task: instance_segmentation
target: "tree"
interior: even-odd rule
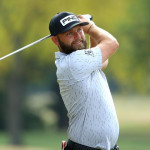
[[[146,0],[142,1],[141,0],[135,1],[136,0],[132,1],[126,1],[127,4],[125,8],[126,14],[123,18],[117,21],[119,21],[116,27],[118,38],[120,45],[119,51],[116,55],[112,57],[113,64],[111,68],[111,79],[112,77],[119,86],[121,90],[126,92],[124,93],[128,93],[132,94],[135,93],[148,94],[148,92],[150,88],[150,81],[149,77],[150,67],[149,69],[150,61],[149,40],[148,35],[149,37],[149,28],[150,22],[149,15],[150,11],[148,5],[149,7],[150,2]]]
[[[86,14],[88,13],[93,15],[94,21],[98,26],[107,30],[117,38],[120,44],[120,47],[117,53],[111,58],[110,57],[109,65],[106,71],[110,85],[114,87],[115,91],[130,93],[148,93],[150,88],[149,79],[149,74],[150,70],[149,65],[150,64],[149,59],[149,23],[150,23],[149,16],[150,11],[148,7],[150,2],[148,0],[116,1],[116,3],[112,0],[108,2],[103,0],[96,0],[92,3],[91,0],[83,0],[82,2],[79,0],[73,1],[67,0],[63,1],[57,0],[32,1],[28,0],[24,1],[17,0],[13,1],[0,0],[0,40],[1,44],[0,53],[0,57],[17,49],[49,34],[48,25],[50,18],[54,16],[57,12],[68,11],[78,14]],[[49,39],[26,50],[0,62],[0,96],[1,104],[5,103],[7,98],[7,106],[1,114],[0,112],[0,121],[6,120],[2,116],[4,112],[8,112],[8,119],[10,132],[12,136],[12,143],[17,144],[21,143],[21,118],[25,119],[22,113],[25,97],[28,97],[28,89],[31,93],[38,88],[51,90],[59,95],[55,105],[53,107],[55,111],[59,116],[59,126],[64,128],[64,124],[61,124],[62,122],[67,123],[67,119],[61,121],[66,115],[66,111],[62,102],[62,100],[59,94],[59,90],[56,78],[56,69],[54,65],[55,58],[53,53],[58,50],[53,43]],[[3,122],[2,129],[4,124]]]

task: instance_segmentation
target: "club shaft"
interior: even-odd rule
[[[25,49],[38,43],[52,36],[49,35],[47,36],[46,36],[38,40],[23,47],[17,50],[13,51],[13,52],[6,55],[0,58],[0,60],[2,60],[8,57],[21,51]]]

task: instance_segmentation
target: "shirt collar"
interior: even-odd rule
[[[66,56],[67,54],[60,52],[55,52],[55,58],[58,59],[63,56]]]

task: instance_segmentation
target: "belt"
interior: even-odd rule
[[[100,149],[94,148],[83,145],[76,143],[70,140],[68,140],[67,144],[68,145],[66,146],[72,150],[102,150]],[[119,150],[119,146],[115,145],[112,149],[109,150]]]

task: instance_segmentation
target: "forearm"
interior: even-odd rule
[[[89,24],[85,26],[83,26],[83,28],[84,32],[90,35],[93,39],[97,41],[97,43],[104,42],[106,41],[104,40],[112,40],[110,41],[115,40],[116,42],[116,39],[109,33],[103,29],[102,29],[95,25],[96,24],[92,21],[90,21],[86,19],[81,15],[77,16],[80,18],[81,22],[89,22]]]
[[[113,55],[119,46],[119,44],[115,38],[116,37],[114,37],[109,33],[103,29],[100,28],[94,24],[90,21],[86,19],[81,15],[79,15],[80,20],[81,18],[81,22],[87,21],[88,23],[89,21],[89,25],[83,26],[83,29],[85,33],[89,34],[90,37],[95,41],[97,45],[100,49],[102,54],[102,63],[103,63]]]
[[[109,42],[116,41],[117,42],[116,38],[114,37],[108,32],[101,28],[100,28],[97,26],[93,24],[94,25],[90,25],[92,26],[88,28],[91,28],[89,29],[87,34],[89,34],[92,39],[98,44],[102,43],[106,44],[105,43],[109,44]]]
[[[104,70],[108,65],[108,61],[109,63],[108,58],[102,65],[101,70]]]
[[[90,26],[92,27],[88,27],[90,28],[87,33],[90,35],[91,39],[93,39],[93,42],[94,40],[96,44],[97,42],[97,46],[99,46],[102,52],[103,62],[105,62],[117,49],[119,45],[117,41],[111,34],[104,30],[100,28],[95,25]]]
[[[90,48],[97,46],[98,43],[91,37],[90,38]],[[108,65],[108,59],[104,62],[103,63],[101,69],[102,70],[104,70]]]
[[[90,36],[90,48],[97,46],[98,43]]]

